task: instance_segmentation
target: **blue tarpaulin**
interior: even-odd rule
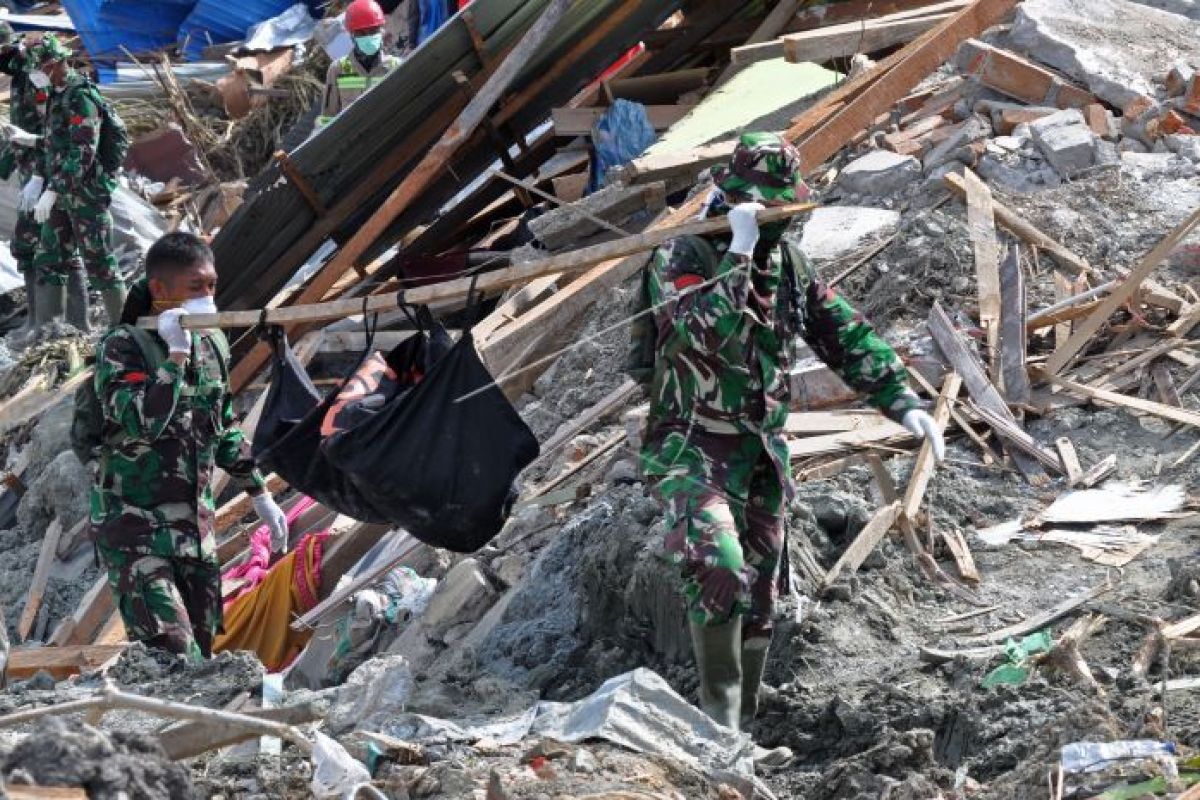
[[[243,39],[251,27],[260,22],[279,15],[295,4],[296,0],[240,0],[233,2],[226,0],[198,0],[191,13],[178,29],[178,38],[186,60],[200,60],[204,49],[213,44],[220,44]]]
[[[627,163],[640,155],[657,140],[657,135],[642,104],[618,98],[593,127],[593,137],[594,149],[587,193],[592,193],[605,185],[605,178],[610,168]]]
[[[138,0],[63,0],[63,4],[95,65],[101,83],[107,83],[115,79],[114,63],[119,59],[127,59],[122,47],[135,54],[158,50],[174,43],[180,25],[192,10],[196,0],[168,0],[156,2],[142,2]]]

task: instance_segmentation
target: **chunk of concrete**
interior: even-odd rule
[[[964,147],[982,139],[989,137],[992,133],[992,126],[986,119],[976,113],[956,127],[953,131],[927,154],[922,165],[927,176],[943,165],[956,160]]]
[[[900,212],[883,209],[849,206],[828,206],[815,209],[807,219],[799,245],[807,256],[817,262],[834,260],[854,253],[895,233],[899,229]]]
[[[1158,10],[1130,0],[1026,0],[1018,6],[1011,34],[1013,44],[1034,59],[1059,70],[1083,84],[1094,94],[1117,108],[1123,108],[1139,96],[1156,96],[1156,86],[1179,60],[1193,61],[1200,52],[1200,22],[1175,13]]]
[[[1068,109],[1029,123],[1033,139],[1046,159],[1061,176],[1069,178],[1096,164],[1096,136],[1088,126],[1079,110]]]
[[[1146,153],[1124,152],[1121,156],[1121,166],[1122,172],[1144,179],[1154,177],[1189,177],[1195,174],[1197,167],[1189,160],[1173,153]]]
[[[467,558],[455,565],[440,582],[421,621],[423,628],[433,637],[455,625],[478,620],[495,601],[497,593],[475,559]]]
[[[903,155],[885,150],[875,150],[855,160],[846,166],[839,176],[838,183],[844,191],[855,194],[876,196],[889,195],[905,187],[921,175],[921,166],[919,161],[910,155]]]
[[[1176,134],[1164,137],[1164,143],[1170,151],[1195,163],[1200,163],[1200,135],[1182,135]]]

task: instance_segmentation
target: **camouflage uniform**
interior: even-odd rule
[[[43,130],[49,93],[34,86],[28,77],[31,70],[37,68],[32,53],[27,53],[20,43],[14,42],[0,47],[0,72],[11,76],[10,121],[19,128],[39,135]],[[42,147],[23,147],[9,143],[0,148],[0,178],[8,178],[15,169],[22,187],[37,173],[42,162]],[[40,227],[34,219],[32,211],[19,211],[10,249],[20,271],[24,272],[32,268],[38,242]],[[36,51],[37,44],[29,49]]]
[[[116,176],[105,172],[96,159],[103,113],[98,91],[85,76],[72,72],[62,90],[56,90],[50,102],[47,117],[43,174],[46,179],[46,189],[57,193],[58,198],[46,224],[42,226],[35,264],[41,282],[52,285],[66,285],[71,258],[81,257],[91,286],[96,289],[119,288],[124,286],[112,248],[113,221],[110,211],[112,196],[118,185]]]
[[[657,250],[645,277],[656,328],[657,345],[648,434],[642,453],[643,472],[654,479],[667,508],[665,549],[669,559],[681,569],[691,621],[704,626],[722,625],[741,615],[744,640],[769,638],[783,538],[785,500],[794,496],[787,445],[782,435],[789,410],[789,345],[798,334],[837,373],[894,421],[923,404],[905,383],[903,367],[894,352],[852,307],[817,278],[798,249],[779,238],[783,230],[761,226],[762,236],[753,258],[727,253],[729,236],[677,238]],[[806,198],[794,150],[774,135],[744,135],[731,171],[716,171],[718,186],[730,199],[793,202]],[[723,213],[729,208],[718,191],[709,212]],[[797,278],[787,281],[784,247]]]
[[[103,340],[97,361],[95,387],[104,412],[104,441],[91,498],[91,519],[95,540],[129,636],[196,657],[209,655],[213,635],[221,628],[220,577],[213,530],[214,502],[210,487],[214,464],[226,470],[245,489],[265,486],[249,455],[249,446],[234,421],[224,359],[229,356],[215,334],[193,334],[193,355],[184,369],[166,359],[152,375],[140,346],[127,329],[119,326]]]

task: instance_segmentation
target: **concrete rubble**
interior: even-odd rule
[[[0,409],[30,383],[40,412],[21,419],[0,437],[7,479],[0,491],[0,590],[12,651],[0,715],[86,699],[106,683],[144,696],[284,720],[311,741],[319,731],[386,798],[767,800],[1155,797],[1179,800],[1200,779],[1199,525],[1192,496],[1165,517],[1108,527],[1077,508],[1069,530],[1049,529],[1042,516],[1090,475],[1190,492],[1200,479],[1199,236],[1194,230],[1107,307],[1148,253],[1200,208],[1200,5],[1192,0],[1023,0],[1000,24],[980,31],[949,29],[958,51],[889,96],[886,108],[853,106],[875,88],[836,102],[864,113],[865,130],[835,130],[839,147],[805,167],[818,204],[789,231],[826,280],[894,343],[922,394],[933,404],[951,368],[971,376],[948,406],[948,461],[920,475],[919,443],[865,406],[807,345],[797,348],[789,426],[798,498],[789,507],[786,575],[758,718],[741,734],[712,724],[693,704],[698,687],[677,570],[661,558],[664,508],[637,470],[645,390],[628,384],[629,309],[641,290],[637,265],[617,259],[583,274],[540,276],[488,299],[475,339],[543,454],[520,476],[520,497],[501,533],[474,554],[432,549],[398,529],[354,523],[319,507],[305,531],[332,529],[325,554],[365,536],[373,545],[322,578],[311,640],[283,676],[269,676],[252,652],[222,653],[202,665],[127,643],[102,620],[76,635],[87,617],[89,591],[102,579],[81,532],[65,538],[52,554],[37,614],[27,637],[16,636],[47,530],[73,530],[85,514],[88,475],[69,450],[72,401],[60,389],[95,343],[95,333],[0,350]],[[406,258],[455,261],[464,251],[528,265],[540,258],[653,230],[708,193],[705,170],[730,152],[729,129],[695,131],[695,120],[727,119],[729,41],[740,47],[766,18],[723,6],[721,22],[688,6],[658,29],[637,32],[650,48],[653,76],[633,74],[598,83],[586,105],[576,84],[555,110],[601,112],[617,96],[640,98],[654,115],[687,112],[687,135],[676,152],[658,148],[611,173],[603,190],[578,198],[587,173],[587,140],[542,131],[505,150],[501,167],[560,199],[548,201],[482,170],[454,200],[394,224]],[[84,788],[90,798],[301,798],[312,794],[314,760],[291,740],[114,710],[0,727],[0,780],[14,786]],[[1177,748],[1171,758],[1081,774],[1063,770],[1062,746],[1079,741],[1155,740]],[[821,110],[794,134],[806,159],[844,107],[821,105],[851,83],[774,110],[765,120],[779,131]],[[308,369],[322,386],[337,384],[359,359],[359,322],[328,329]],[[164,220],[196,216],[174,188],[132,204],[129,251],[142,249]],[[919,511],[900,518],[853,567],[829,578],[878,514],[920,485]],[[823,5],[789,15],[810,29],[843,21],[853,3]],[[208,183],[225,220],[242,199],[230,173]],[[381,337],[406,335],[411,324],[399,312],[381,316]],[[791,751],[786,763],[755,765],[755,745]],[[457,301],[436,307],[457,331],[470,323]],[[222,539],[237,544],[253,514],[223,526]],[[1025,637],[1045,632],[1051,649],[1025,654]],[[1001,334],[989,349],[987,309],[997,307]],[[264,384],[247,385],[236,405],[247,413]],[[1055,364],[1076,334],[1089,338],[1067,363]],[[1020,538],[991,535],[1017,519]],[[1013,247],[1021,291],[1003,255]],[[70,651],[80,662],[59,665],[53,656]]]

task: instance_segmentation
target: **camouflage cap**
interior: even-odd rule
[[[801,177],[801,162],[799,152],[779,134],[767,132],[755,132],[742,134],[729,164],[713,168],[712,175],[716,184],[732,203],[754,201],[770,204],[801,202],[809,197],[809,189]]]
[[[48,33],[42,36],[41,41],[28,47],[28,55],[29,63],[36,68],[47,63],[66,60],[72,56],[72,52],[56,35]]]

